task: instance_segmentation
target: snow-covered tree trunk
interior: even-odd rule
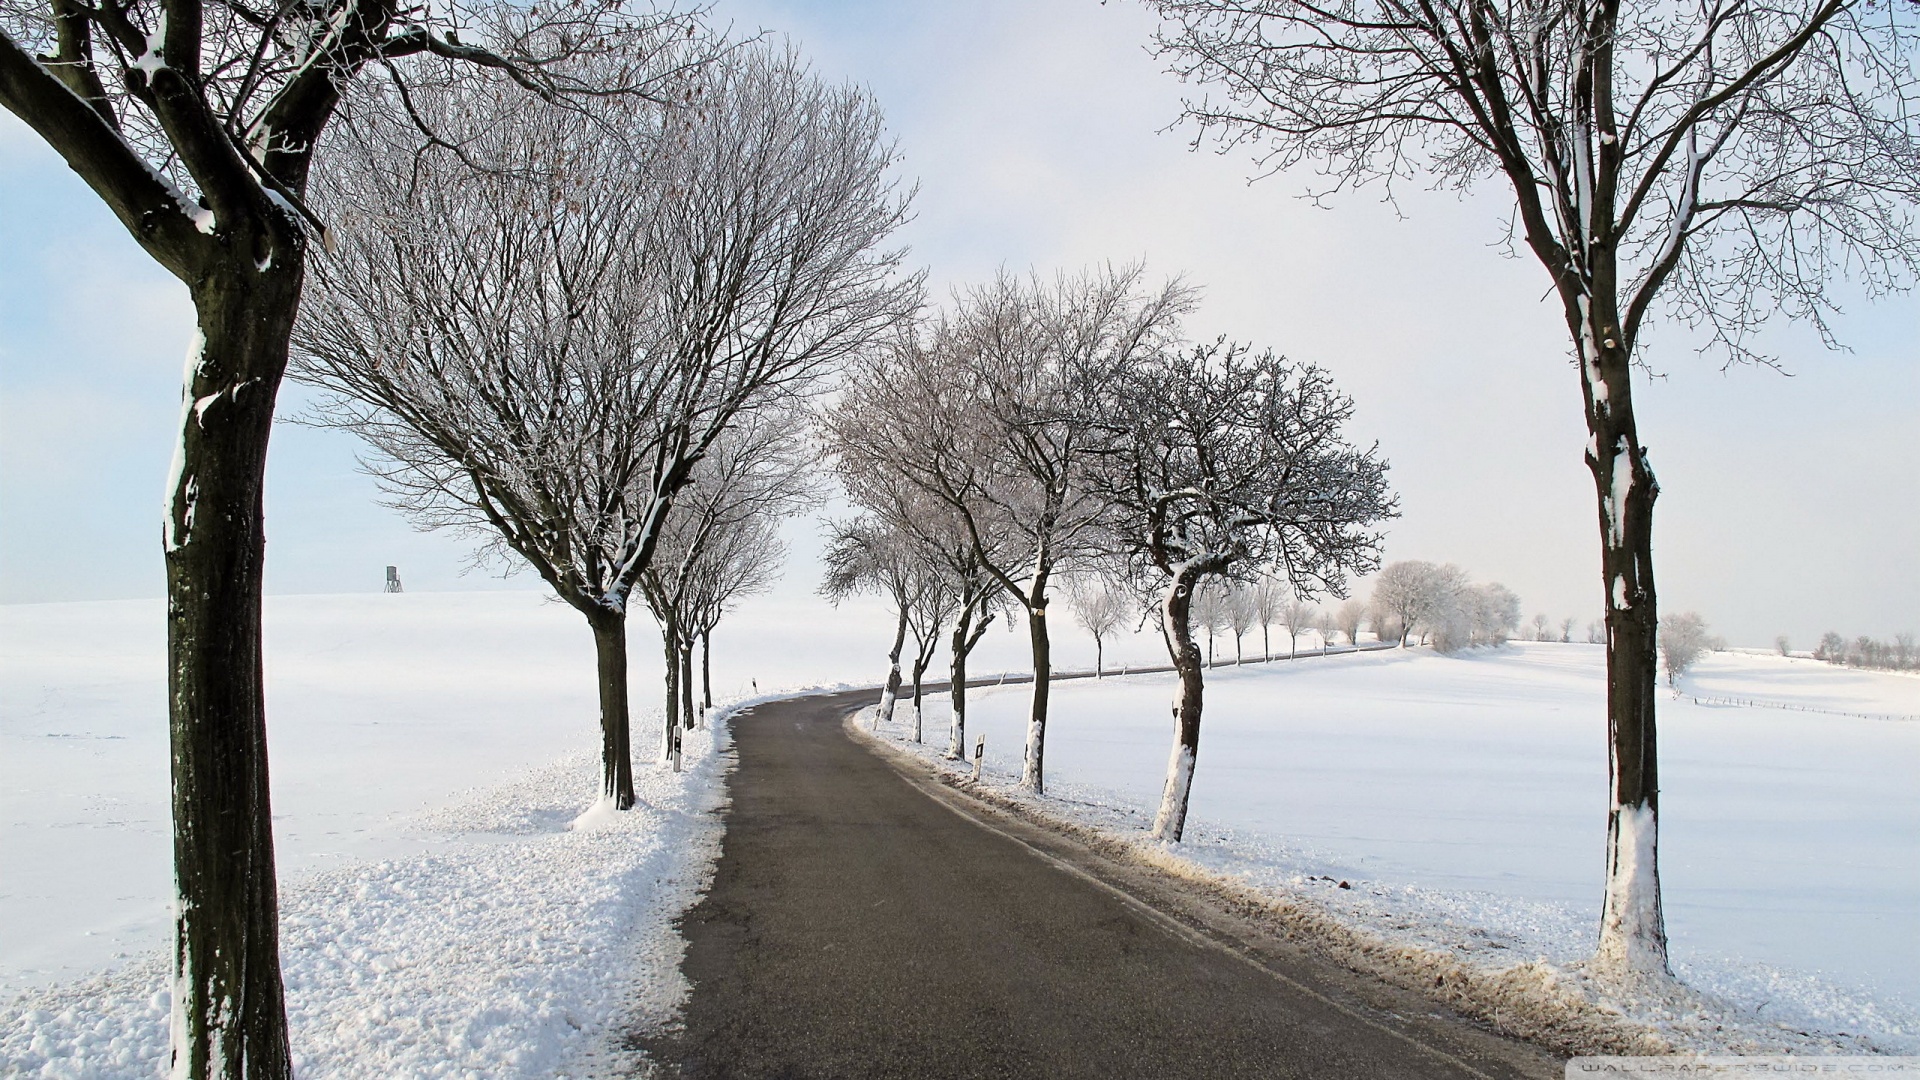
[[[889,654],[889,671],[882,693],[876,722],[891,722],[901,681],[901,669],[900,660],[908,627],[908,611],[903,603],[898,610],[895,639]]]
[[[660,749],[660,762],[665,763],[674,762],[673,751],[678,740],[679,708],[679,658],[678,627],[674,620],[670,617],[662,621],[662,641],[664,658],[665,704],[662,731],[663,739]]]
[[[1201,651],[1193,638],[1190,621],[1192,595],[1201,575],[1189,566],[1176,574],[1168,586],[1163,603],[1163,620],[1170,656],[1180,680],[1173,708],[1175,735],[1162,797],[1151,834],[1157,839],[1176,842],[1182,839],[1198,746],[1204,677]]]
[[[914,740],[917,744],[923,741],[923,728],[922,705],[924,673],[931,659],[931,653],[917,654],[912,672],[912,701],[914,713]]]
[[[635,799],[632,774],[629,721],[630,713],[625,613],[595,606],[584,609],[595,639],[599,698],[601,713],[603,773],[602,796],[620,810],[631,809]]]
[[[693,641],[690,635],[682,638],[679,657],[681,668],[680,682],[681,688],[682,722],[685,729],[692,729],[698,725],[698,714],[695,707],[693,667]]]
[[[1035,603],[1027,610],[1034,672],[1034,677],[1022,780],[1023,786],[1036,793],[1044,792],[1044,750],[1051,667],[1049,630],[1046,619],[1046,598],[1044,592],[1044,577],[1034,584],[1033,592]]]
[[[1597,961],[1615,973],[1664,975],[1670,972],[1657,864],[1658,788],[1655,702],[1658,671],[1658,618],[1651,554],[1651,516],[1659,488],[1638,440],[1632,407],[1629,364],[1610,299],[1613,294],[1610,260],[1604,260],[1595,273],[1593,301],[1582,296],[1569,314],[1581,345],[1583,383],[1591,441],[1588,458],[1598,498],[1607,617],[1608,712],[1611,802],[1607,829],[1606,884]]]
[[[162,531],[166,566],[176,939],[172,1046],[175,1076],[277,1078],[291,1076],[278,945],[277,903],[260,642],[263,557],[263,481],[276,392],[288,359],[288,339],[302,283],[301,260],[288,257],[282,266],[240,271],[218,264],[192,290],[199,325],[185,375],[183,410]]]
[[[974,613],[971,608],[963,608],[956,620],[951,640],[950,681],[951,714],[950,723],[950,744],[945,756],[953,760],[965,760],[966,671],[969,648],[968,636]]]

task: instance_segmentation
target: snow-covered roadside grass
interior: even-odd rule
[[[1460,888],[1434,888],[1366,878],[1354,873],[1354,861],[1268,833],[1226,828],[1190,817],[1185,843],[1167,846],[1147,837],[1153,810],[1138,794],[1050,778],[1048,795],[1036,797],[1018,787],[1018,765],[990,752],[981,784],[970,781],[971,765],[945,759],[944,702],[928,716],[928,743],[911,742],[911,715],[903,714],[870,736],[871,708],[849,722],[850,729],[920,761],[947,782],[1012,812],[1078,836],[1109,855],[1159,869],[1211,895],[1219,904],[1310,944],[1350,968],[1381,976],[1511,1032],[1569,1053],[1920,1053],[1920,1013],[1900,1005],[1761,964],[1702,958],[1676,965],[1680,984],[1623,986],[1594,977],[1586,963],[1593,937],[1592,919],[1569,905]],[[1138,676],[1127,681],[1157,699],[1167,679]]]
[[[627,814],[581,812],[594,802],[598,772],[595,754],[577,753],[413,819],[432,849],[417,855],[331,869],[282,887],[282,957],[297,1074],[307,1078],[561,1078],[627,1074],[645,1067],[623,1036],[669,1022],[689,991],[679,967],[685,945],[672,924],[705,891],[719,850],[728,719],[744,708],[788,694],[767,694],[717,707],[705,728],[686,733],[682,773],[647,761],[636,768],[637,806]],[[0,1075],[56,1078],[117,1078],[166,1075],[169,996],[165,955],[155,954],[94,978],[25,993],[9,1004],[0,1038]]]

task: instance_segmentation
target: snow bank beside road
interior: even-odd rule
[[[1415,965],[1434,977],[1479,979],[1482,991],[1593,1004],[1640,1018],[1640,1029],[1679,1046],[1920,1051],[1920,1013],[1908,999],[1920,953],[1910,916],[1920,898],[1920,796],[1910,781],[1920,763],[1920,725],[1676,702],[1663,694],[1663,874],[1677,970],[1698,994],[1624,996],[1583,976],[1597,926],[1605,795],[1602,657],[1595,647],[1530,644],[1453,659],[1416,651],[1211,671],[1187,843],[1163,849],[1145,840],[1167,761],[1169,675],[1059,683],[1053,692],[1048,751],[1049,796],[1033,801],[1016,791],[1028,691],[1019,686],[973,692],[968,738],[986,734],[989,791],[1089,829],[1186,873],[1324,917],[1374,962]],[[1823,698],[1850,710],[1866,692],[1891,707],[1914,681],[1861,688],[1842,672]],[[930,758],[945,747],[945,702],[928,715],[929,744],[912,747],[904,713],[883,737]],[[1718,655],[1705,667],[1723,685],[1740,687],[1745,666],[1771,681],[1775,659]]]
[[[633,1064],[610,1036],[670,1019],[688,989],[678,969],[684,944],[671,924],[704,890],[719,848],[725,725],[738,706],[718,709],[710,727],[685,735],[685,771],[677,773],[649,762],[636,767],[636,809],[580,830],[569,824],[596,797],[596,755],[583,751],[418,819],[419,836],[431,851],[329,870],[282,888],[282,955],[297,1072],[306,1078],[492,1078],[596,1076]],[[155,955],[105,975],[21,996],[0,1034],[0,1074],[101,1079],[166,1075],[169,992],[164,956]]]

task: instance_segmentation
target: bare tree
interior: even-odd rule
[[[1280,620],[1281,606],[1289,596],[1285,585],[1269,575],[1263,575],[1253,584],[1251,592],[1255,615],[1262,630],[1263,661],[1271,662],[1270,627]]]
[[[1533,640],[1542,642],[1551,640],[1551,620],[1543,613],[1536,613],[1532,624],[1533,630]]]
[[[1504,586],[1496,582],[1472,588],[1474,608],[1474,627],[1475,643],[1493,646],[1504,645],[1518,629],[1521,607],[1520,598]]]
[[[1416,630],[1431,631],[1456,602],[1456,593],[1466,585],[1465,573],[1450,564],[1443,566],[1417,560],[1405,560],[1386,565],[1375,581],[1372,596],[1375,607],[1390,614],[1398,623],[1400,645],[1404,648]]]
[[[1562,620],[1560,628],[1560,635],[1558,640],[1562,643],[1570,643],[1572,640],[1572,630],[1576,623],[1576,618],[1569,616]]]
[[[1465,648],[1503,645],[1519,626],[1521,605],[1518,597],[1498,582],[1479,585],[1466,584],[1462,574],[1458,586],[1451,590],[1441,610],[1430,618],[1434,648],[1446,654]]]
[[[926,637],[916,637],[916,665],[921,655],[930,661],[938,626],[951,620],[950,657],[950,738],[948,757],[964,758],[968,658],[1000,609],[999,585],[983,566],[976,549],[983,543],[1000,558],[1003,546],[1016,542],[994,531],[969,530],[951,505],[914,484],[886,454],[887,441],[869,439],[870,428],[906,429],[920,422],[926,403],[906,393],[870,393],[857,409],[849,407],[850,392],[827,415],[827,434],[836,472],[853,503],[868,511],[883,530],[901,545],[910,601],[903,614],[909,629]],[[914,697],[916,742],[923,736],[922,687],[916,666]],[[850,387],[874,389],[874,384],[855,378]]]
[[[828,523],[829,540],[822,557],[827,571],[819,592],[836,606],[850,596],[869,591],[882,593],[891,604],[895,614],[895,629],[889,657],[889,668],[878,707],[877,722],[891,722],[901,682],[901,657],[916,605],[922,600],[925,578],[919,571],[919,557],[910,537],[888,526],[885,522],[869,517],[852,521]]]
[[[1684,612],[1663,618],[1660,633],[1660,645],[1664,658],[1668,685],[1678,691],[1678,680],[1711,646],[1705,622],[1696,612]]]
[[[1377,641],[1384,643],[1390,641],[1399,642],[1404,648],[1407,635],[1406,624],[1399,614],[1377,596],[1370,596],[1368,603],[1368,621],[1373,628]]]
[[[1088,541],[1105,506],[1088,494],[1086,476],[1102,450],[1090,407],[1129,367],[1178,333],[1178,318],[1191,304],[1190,292],[1174,281],[1152,291],[1142,285],[1140,268],[1128,267],[1059,278],[1050,284],[1006,276],[957,296],[950,312],[920,333],[904,336],[862,368],[829,418],[837,449],[886,469],[952,508],[975,546],[975,556],[1005,596],[1025,609],[1033,658],[1034,676],[1022,784],[1035,791],[1044,790],[1044,738],[1051,673],[1050,637],[1046,618],[1054,573],[1091,557]],[[880,416],[915,418],[903,426],[874,422]]]
[[[1297,595],[1291,595],[1281,603],[1279,621],[1287,628],[1289,639],[1289,660],[1297,659],[1297,639],[1301,632],[1311,628],[1314,610],[1312,605]]]
[[[1191,613],[1194,623],[1206,631],[1205,663],[1210,668],[1215,666],[1214,646],[1216,638],[1226,627],[1228,621],[1227,608],[1227,583],[1216,581],[1204,581],[1196,587],[1191,604]]]
[[[1791,652],[1789,638],[1785,635],[1778,635],[1775,640],[1775,645],[1778,652],[1782,657],[1790,656]]]
[[[909,628],[915,643],[911,668],[912,702],[914,713],[914,742],[924,742],[924,678],[940,643],[940,636],[947,623],[958,615],[962,591],[940,572],[928,553],[924,551],[914,567],[919,583],[915,601],[910,610]]]
[[[1103,646],[1105,638],[1116,632],[1131,618],[1133,605],[1129,593],[1105,575],[1094,573],[1078,575],[1068,580],[1065,595],[1077,621],[1094,638],[1096,646],[1096,678],[1102,677],[1104,672]]]
[[[701,657],[701,718],[713,705],[711,673],[712,635],[724,616],[743,598],[764,594],[778,582],[789,547],[779,536],[779,520],[768,515],[751,521],[710,546],[694,569],[688,601],[689,625],[698,637]]]
[[[1366,617],[1366,605],[1357,599],[1348,598],[1335,611],[1334,622],[1338,629],[1348,640],[1349,645],[1358,648],[1357,636]]]
[[[1175,704],[1176,731],[1154,836],[1177,841],[1183,834],[1198,748],[1203,698],[1203,664],[1192,630],[1196,594],[1211,580],[1244,580],[1268,568],[1300,597],[1323,589],[1340,596],[1348,575],[1375,567],[1379,538],[1368,528],[1394,512],[1385,481],[1386,466],[1373,449],[1356,450],[1343,435],[1353,407],[1322,371],[1223,343],[1163,353],[1126,384],[1126,394],[1108,410],[1125,424],[1119,444],[1104,461],[1103,488],[1113,507],[1107,521],[1112,548],[1130,558],[1140,575],[1162,585],[1162,630],[1181,684]]]
[[[746,413],[801,391],[848,354],[864,348],[917,302],[918,281],[896,276],[897,254],[877,250],[906,213],[886,176],[895,158],[865,93],[819,83],[792,54],[745,47],[706,69],[697,108],[684,109],[637,154],[608,130],[632,130],[619,100],[573,109],[532,109],[469,92],[412,93],[410,103],[456,151],[412,148],[393,121],[343,128],[337,168],[316,189],[317,201],[353,223],[337,254],[318,260],[299,330],[303,377],[334,393],[321,419],[359,433],[374,450],[381,483],[421,524],[475,529],[525,561],[593,627],[599,663],[605,797],[624,809],[632,803],[625,622],[633,592],[649,569],[675,499],[720,438]],[[419,229],[421,219],[449,222],[445,231]]]
[[[264,535],[262,499],[268,441],[311,242],[324,228],[305,200],[308,180],[342,98],[370,65],[392,72],[429,57],[438,71],[491,69],[548,99],[583,89],[546,62],[594,46],[626,57],[624,78],[594,90],[669,96],[704,46],[686,17],[564,1],[539,12],[513,8],[424,7],[387,0],[326,0],[296,5],[235,0],[209,6],[201,0],[0,0],[0,102],[56,150],[154,260],[186,285],[197,316],[161,533],[168,597],[169,706],[173,794],[176,967],[172,1052],[175,1076],[281,1077],[291,1072],[280,974],[259,631]]]
[[[778,523],[818,502],[817,455],[805,436],[805,413],[793,401],[777,401],[739,412],[697,463],[670,509],[651,559],[639,578],[640,589],[661,630],[665,660],[666,705],[660,757],[679,768],[680,729],[696,726],[693,661],[696,644],[706,642],[709,662],[711,632],[734,599],[766,590],[776,579],[786,548],[778,536]],[[703,698],[710,703],[710,678],[703,663]]]
[[[1846,662],[1846,643],[1836,632],[1830,631],[1823,635],[1813,654],[1815,658],[1837,664]]]
[[[1228,585],[1226,614],[1228,625],[1234,636],[1236,654],[1235,659],[1236,666],[1243,664],[1242,640],[1257,618],[1254,596],[1255,586],[1235,582]]]
[[[1651,510],[1659,489],[1637,431],[1630,380],[1644,329],[1657,304],[1706,333],[1728,358],[1755,359],[1749,335],[1775,311],[1813,323],[1826,337],[1838,280],[1873,291],[1907,287],[1920,267],[1911,209],[1920,198],[1915,21],[1871,0],[1798,0],[1765,6],[1718,0],[1692,5],[1651,0],[1529,0],[1500,6],[1466,0],[1356,0],[1327,7],[1307,0],[1152,0],[1169,22],[1158,41],[1183,76],[1220,87],[1225,99],[1190,104],[1188,114],[1229,142],[1256,145],[1271,172],[1312,160],[1339,187],[1424,173],[1466,187],[1488,176],[1503,177],[1515,201],[1510,231],[1546,270],[1570,334],[1590,438],[1587,459],[1597,498],[1607,616],[1612,788],[1599,961],[1610,972],[1668,974],[1657,865],[1656,604],[1651,557]]]

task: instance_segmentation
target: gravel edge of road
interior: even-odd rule
[[[963,800],[985,821],[1010,819],[1056,839],[1044,851],[1271,972],[1270,959],[1303,952],[1358,978],[1334,991],[1352,994],[1375,1007],[1402,1017],[1410,995],[1490,1034],[1520,1040],[1557,1059],[1585,1055],[1659,1055],[1679,1052],[1660,1032],[1591,1000],[1543,965],[1525,962],[1497,972],[1466,964],[1446,954],[1391,941],[1304,902],[1276,896],[1194,864],[1173,853],[1141,845],[1053,813],[995,789],[975,784],[960,765],[949,769],[888,744],[856,724],[857,710],[842,721],[847,733],[933,797]],[[1377,981],[1388,994],[1369,993],[1368,980]]]

